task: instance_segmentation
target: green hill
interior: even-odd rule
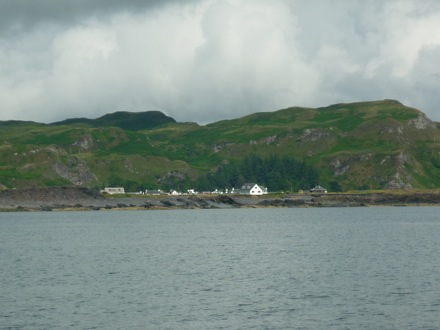
[[[168,123],[175,123],[175,120],[159,111],[151,111],[135,113],[131,112],[123,112],[121,111],[105,115],[96,119],[78,118],[69,119],[51,124],[52,126],[67,125],[79,125],[84,124],[84,126],[97,127],[110,127],[112,126],[122,128],[128,130],[139,130],[150,129]]]
[[[414,188],[432,189],[440,187],[440,132],[437,124],[428,119],[421,111],[405,106],[394,100],[332,105],[317,109],[294,107],[273,112],[257,113],[236,119],[220,121],[203,126],[192,123],[179,123],[158,112],[109,114],[97,119],[72,119],[48,125],[30,122],[0,122],[0,187],[15,188],[42,186],[73,185],[100,188],[107,186],[124,186],[128,190],[167,188],[183,189],[192,188],[196,180],[226,164],[238,164],[248,157],[255,156],[266,158],[273,156],[292,157],[313,167],[319,172],[319,184],[330,188],[346,190],[365,189]]]

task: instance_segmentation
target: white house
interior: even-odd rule
[[[242,189],[234,189],[233,191],[234,193],[243,194],[256,195],[260,195],[267,194],[267,188],[262,186],[260,187],[258,184],[254,183],[246,183],[240,188]]]
[[[321,186],[319,185],[317,186],[316,186],[310,190],[310,192],[325,193],[327,193],[327,190]]]
[[[106,187],[102,192],[109,194],[125,194],[125,189],[122,187]]]

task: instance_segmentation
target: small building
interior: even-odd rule
[[[316,186],[310,190],[310,192],[315,193],[327,193],[327,190],[321,186],[319,185],[317,186]]]
[[[260,195],[267,194],[268,192],[266,187],[260,186],[258,184],[254,183],[246,183],[239,189],[233,189],[233,193],[242,194],[255,195]]]
[[[160,190],[145,190],[145,194],[148,195],[161,195],[165,193],[163,191],[159,189]]]
[[[101,192],[105,193],[110,194],[125,194],[125,189],[122,187],[107,187]]]

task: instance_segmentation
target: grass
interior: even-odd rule
[[[336,180],[347,189],[366,184],[375,187],[377,183],[374,178],[388,175],[395,164],[382,168],[376,164],[386,155],[393,156],[402,149],[409,153],[422,165],[411,165],[404,170],[413,173],[414,184],[426,187],[440,187],[440,162],[433,156],[440,155],[440,143],[436,143],[436,136],[416,130],[406,130],[404,136],[380,134],[381,129],[390,125],[402,125],[419,115],[418,111],[391,100],[334,105],[317,109],[299,108],[288,108],[273,112],[258,113],[235,119],[222,121],[203,126],[191,123],[170,123],[150,129],[136,131],[113,127],[88,127],[82,123],[65,125],[46,125],[34,123],[0,123],[0,177],[9,180],[14,177],[50,184],[42,173],[51,173],[51,165],[62,157],[49,150],[35,154],[30,152],[54,144],[62,147],[69,156],[84,159],[98,179],[98,184],[104,184],[112,177],[126,180],[156,183],[158,179],[173,171],[187,171],[194,175],[207,172],[226,160],[239,160],[248,155],[255,154],[264,157],[272,155],[291,155],[297,158],[304,158],[320,167],[323,177],[328,181]],[[376,158],[369,163],[371,178],[363,178],[361,171],[346,174],[342,177],[334,178],[329,163],[335,159],[354,161],[364,154],[374,154]],[[324,138],[314,141],[305,141],[301,139],[306,128],[317,128],[332,131],[332,139]],[[87,138],[93,142],[88,150],[82,150],[77,143]],[[35,167],[24,172],[13,169],[31,163]],[[127,171],[127,162],[131,162],[137,174]],[[277,137],[275,142],[267,143],[266,139],[273,136]],[[422,154],[419,150],[429,150],[429,154]],[[214,146],[222,146],[220,150],[214,150]],[[349,168],[356,168],[356,163]]]

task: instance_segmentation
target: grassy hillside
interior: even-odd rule
[[[345,190],[399,188],[440,188],[440,132],[436,123],[432,122],[420,111],[392,100],[380,101],[333,105],[317,109],[295,107],[267,113],[258,113],[235,119],[222,121],[203,126],[192,123],[177,123],[172,119],[160,113],[118,113],[107,115],[95,120],[73,119],[50,125],[28,122],[0,122],[0,187],[15,188],[34,186],[75,185],[99,188],[109,185],[120,185],[132,190],[174,187],[180,189],[191,187],[193,180],[227,162],[240,160],[247,156],[256,155],[263,157],[274,155],[287,155],[307,162],[319,169],[321,185],[332,187],[338,186]]]
[[[168,123],[175,123],[175,120],[159,111],[152,111],[135,113],[131,112],[123,112],[121,111],[105,115],[96,119],[78,118],[69,119],[50,124],[54,126],[67,125],[82,125],[92,127],[110,127],[112,126],[122,128],[128,130],[138,130],[149,129]]]

